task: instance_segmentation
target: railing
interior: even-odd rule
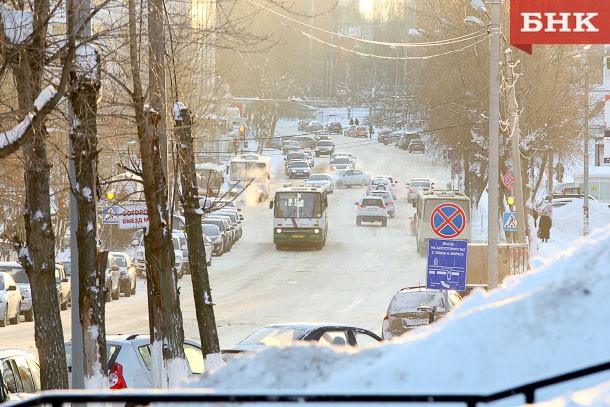
[[[7,407],[21,407],[48,405],[59,407],[66,403],[113,402],[120,402],[129,404],[168,403],[314,403],[427,403],[462,403],[470,407],[474,407],[479,403],[489,403],[516,396],[523,395],[526,403],[536,403],[535,393],[538,389],[594,374],[610,370],[610,361],[600,364],[511,388],[487,395],[449,394],[424,394],[414,395],[395,393],[375,394],[359,392],[355,393],[291,392],[266,390],[249,392],[221,392],[208,389],[166,390],[145,390],[141,389],[114,391],[52,391],[40,393],[26,400],[6,404]]]

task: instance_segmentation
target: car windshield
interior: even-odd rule
[[[204,224],[203,226],[204,230],[204,234],[210,236],[218,236],[220,232],[218,227],[215,225]]]
[[[422,305],[433,307],[437,307],[439,309],[444,309],[444,302],[442,296],[438,292],[432,291],[407,291],[396,294],[390,306],[390,314],[406,312],[414,312]]]
[[[308,179],[308,181],[326,181],[328,180],[328,176],[327,175],[317,174],[313,174],[315,175],[311,175]]]
[[[5,272],[10,275],[14,279],[16,283],[29,283],[29,280],[25,271],[20,265],[14,265],[0,264],[0,271]]]
[[[264,327],[254,332],[239,343],[239,345],[254,345],[277,346],[287,346],[291,344],[295,341],[301,339],[305,333],[305,330],[294,327]]]
[[[411,187],[416,188],[428,188],[430,187],[430,183],[425,181],[414,181],[411,183]]]
[[[362,201],[361,205],[364,206],[382,206],[384,203],[382,198],[364,198]]]
[[[291,167],[296,168],[301,168],[308,167],[308,164],[305,162],[300,161],[296,161],[291,163]]]
[[[323,147],[331,147],[333,145],[332,141],[326,140],[320,140],[317,145]]]
[[[348,157],[338,157],[334,159],[333,159],[332,163],[335,164],[349,164],[351,163]]]

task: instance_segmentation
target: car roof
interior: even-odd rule
[[[19,263],[15,261],[2,261],[1,263],[0,261],[0,265],[4,266],[17,267],[21,267],[23,266]]]
[[[0,350],[0,359],[8,358],[8,357],[20,355],[28,355],[33,357],[33,356],[23,349],[18,347],[1,347]]]

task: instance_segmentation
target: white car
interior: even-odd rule
[[[324,188],[328,193],[334,193],[334,183],[330,175],[326,174],[311,174],[304,185]]]
[[[369,194],[373,191],[383,191],[383,190],[391,192],[393,199],[396,199],[395,189],[390,180],[387,178],[374,177],[369,184],[366,193]]]
[[[21,264],[12,261],[10,262],[0,262],[0,271],[8,273],[13,279],[19,288],[22,296],[21,307],[21,314],[23,314],[26,322],[30,322],[33,321],[33,312],[31,290],[29,279]],[[2,311],[0,305],[0,317]]]
[[[360,201],[354,202],[358,207],[356,217],[356,223],[359,227],[362,222],[381,222],[383,227],[387,227],[387,222],[388,212],[387,207],[383,198],[378,196],[367,196],[362,197]]]
[[[371,191],[370,195],[375,196],[379,196],[383,198],[388,210],[388,214],[392,219],[396,214],[396,206],[391,191],[381,190],[374,190],[372,191]]]
[[[360,170],[354,169],[346,169],[344,170],[338,170],[332,173],[331,177],[334,183],[337,188],[356,186],[364,186],[368,185],[371,179],[370,175]]]
[[[406,184],[407,188],[409,189],[408,196],[408,202],[413,203],[413,207],[417,203],[419,190],[425,192],[429,191],[433,189],[434,185],[429,179],[425,178],[414,178],[411,182]]]
[[[10,275],[5,272],[0,272],[0,327],[6,326],[9,322],[12,324],[18,324],[21,310],[21,292],[18,286]]]
[[[351,153],[343,152],[334,152],[330,157],[330,161],[331,161],[336,158],[341,157],[345,157],[349,158],[350,162],[352,163],[352,167],[355,168],[356,161],[356,157]]]

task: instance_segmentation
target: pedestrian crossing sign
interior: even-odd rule
[[[118,225],[119,223],[118,219],[117,214],[119,208],[115,206],[107,207],[109,206],[103,206],[102,215],[102,224],[114,224]]]
[[[517,216],[516,212],[503,212],[503,230],[506,231],[517,231]]]

